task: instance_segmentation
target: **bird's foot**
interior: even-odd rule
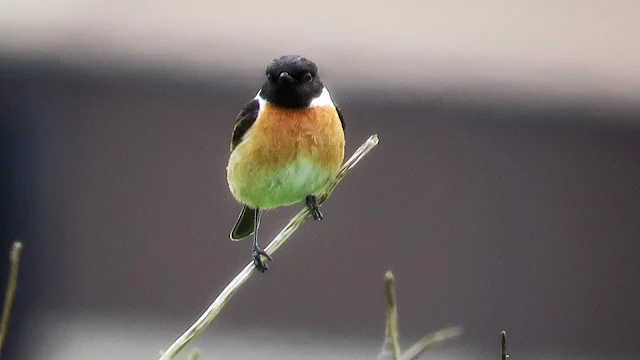
[[[254,247],[252,255],[253,261],[255,266],[257,270],[261,272],[265,272],[268,268],[266,261],[271,261],[272,257],[267,253],[263,250],[258,247]]]
[[[317,199],[315,195],[308,195],[305,200],[306,205],[314,219],[315,220],[322,220],[323,216],[319,209],[319,203],[318,205]]]

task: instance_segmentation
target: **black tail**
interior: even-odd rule
[[[249,236],[254,233],[255,226],[254,222],[256,209],[253,209],[245,205],[242,210],[240,215],[230,235],[230,238],[235,241],[243,239]]]

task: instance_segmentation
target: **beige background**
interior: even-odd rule
[[[414,89],[429,90],[453,87],[460,91],[492,90],[501,93],[523,92],[535,96],[561,96],[563,101],[574,97],[589,101],[637,101],[640,97],[640,47],[635,40],[640,30],[636,16],[640,11],[640,4],[636,1],[561,0],[557,1],[406,1],[343,1],[327,0],[319,2],[281,1],[28,1],[4,0],[0,8],[0,48],[16,54],[48,55],[78,64],[100,68],[118,66],[167,68],[171,72],[224,73],[237,78],[240,73],[264,66],[266,60],[284,53],[301,53],[320,63],[335,85],[345,86],[356,81],[364,86],[378,86],[409,90]]]

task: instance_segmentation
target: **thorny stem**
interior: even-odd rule
[[[235,293],[250,277],[255,271],[255,266],[252,261],[244,267],[231,281],[222,291],[209,307],[205,311],[181,336],[177,338],[161,356],[159,360],[166,360],[173,359],[182,349],[207,328]],[[358,148],[351,158],[344,163],[336,177],[327,183],[322,191],[317,195],[318,203],[320,204],[325,201],[337,185],[347,173],[352,168],[371,150],[377,145],[379,141],[377,135],[372,135],[365,143]],[[289,222],[271,242],[264,250],[269,254],[273,254],[302,224],[310,215],[309,211],[306,207],[293,218]]]
[[[2,351],[7,331],[9,320],[17,286],[18,274],[20,258],[22,247],[22,243],[18,241],[14,241],[10,254],[10,266],[6,291],[2,314],[2,318],[0,322],[0,355]]]

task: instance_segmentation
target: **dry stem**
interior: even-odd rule
[[[402,359],[405,360],[416,360],[423,353],[428,349],[436,346],[442,342],[456,337],[462,334],[462,327],[450,327],[425,336],[417,342],[403,354]]]
[[[395,279],[392,271],[388,271],[385,275],[386,314],[385,339],[383,345],[382,351],[378,357],[378,360],[383,360],[391,358],[394,360],[416,360],[424,351],[437,345],[446,340],[459,336],[462,332],[462,327],[451,327],[425,336],[417,342],[403,354],[399,345],[399,336],[397,307],[395,291]]]
[[[16,240],[13,244],[10,254],[10,267],[2,314],[2,318],[0,322],[0,355],[2,351],[6,335],[13,302],[17,285],[19,265],[20,258],[22,247],[22,243]]]
[[[229,283],[195,323],[170,345],[160,358],[160,360],[166,360],[173,359],[185,346],[206,329],[239,288],[245,283],[256,270],[253,261],[245,266],[235,278]],[[346,161],[335,178],[331,180],[317,196],[319,204],[324,202],[328,197],[336,186],[353,166],[354,166],[374,147],[378,144],[378,139],[377,135],[372,135],[365,143],[358,148],[351,158]],[[306,207],[293,218],[289,222],[271,242],[264,250],[269,254],[273,254],[302,224],[310,215],[309,211]]]
[[[387,302],[386,307],[386,315],[385,338],[383,350],[386,354],[391,354],[392,360],[401,360],[401,352],[399,344],[399,337],[398,322],[397,307],[395,295],[395,279],[392,272],[388,271],[385,275],[385,282],[386,298]]]
[[[506,360],[510,357],[509,356],[507,353],[506,342],[507,340],[506,331],[502,331],[501,334],[501,360]]]

